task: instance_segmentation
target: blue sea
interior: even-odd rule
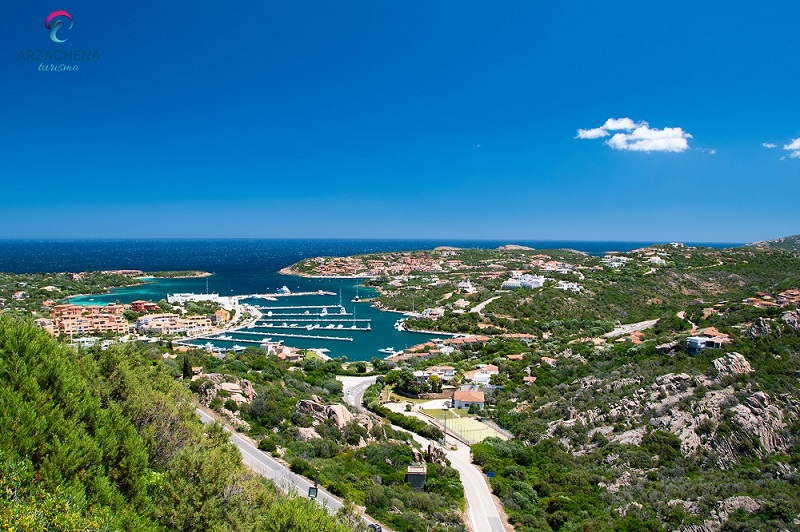
[[[223,295],[234,295],[274,292],[285,284],[293,293],[322,290],[333,292],[335,296],[301,296],[281,299],[277,302],[257,302],[265,306],[336,306],[341,301],[347,314],[340,322],[342,329],[300,333],[326,336],[351,337],[353,341],[283,338],[278,334],[300,332],[287,329],[254,329],[245,331],[256,334],[235,335],[232,342],[216,341],[222,347],[228,347],[240,340],[283,339],[287,345],[303,348],[326,348],[333,357],[345,356],[350,360],[368,360],[374,356],[382,356],[377,349],[389,347],[398,350],[426,341],[437,336],[394,330],[393,325],[401,315],[380,311],[365,303],[351,303],[355,296],[368,297],[375,294],[354,279],[311,279],[281,275],[279,270],[304,258],[320,256],[343,256],[363,253],[431,249],[438,246],[451,246],[467,248],[495,248],[509,243],[540,249],[573,249],[596,255],[611,251],[629,251],[655,242],[437,240],[260,239],[127,239],[123,240],[0,240],[0,271],[13,273],[72,272],[117,269],[137,269],[145,271],[178,270],[201,270],[213,273],[212,277],[191,279],[157,279],[138,286],[118,289],[108,294],[74,298],[75,302],[85,304],[103,304],[116,301],[127,303],[137,299],[161,300],[170,292],[214,292]],[[348,322],[353,319],[371,319],[371,331],[347,330],[355,323],[363,326],[364,322]],[[717,248],[741,245],[734,243],[686,243]],[[274,310],[276,324],[292,321],[276,315],[289,310]],[[319,310],[311,307],[309,318],[314,320],[313,313]]]

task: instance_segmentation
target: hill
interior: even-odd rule
[[[31,324],[4,316],[0,317],[0,530],[133,530],[137,531],[186,530],[267,530],[344,532],[350,529],[329,516],[325,510],[304,499],[280,497],[276,486],[244,469],[240,455],[221,425],[202,426],[195,414],[190,395],[143,346],[130,345],[89,352],[62,345]]]
[[[748,246],[766,249],[778,249],[788,251],[800,251],[800,235],[795,235],[793,236],[783,237],[766,241],[759,241],[748,244]]]

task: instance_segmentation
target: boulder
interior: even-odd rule
[[[753,370],[750,364],[743,355],[734,352],[714,360],[713,364],[718,373],[719,378],[729,375],[736,375],[748,373],[751,373]]]
[[[335,404],[333,405],[329,405],[326,409],[326,413],[329,419],[333,420],[339,429],[343,428],[353,419],[352,415],[343,404]]]
[[[304,441],[308,441],[312,439],[318,439],[322,437],[312,428],[298,427],[298,438]]]
[[[765,337],[772,334],[773,330],[771,326],[769,321],[764,319],[763,317],[758,317],[754,324],[747,329],[747,335],[752,338],[761,337]]]
[[[781,315],[781,319],[788,325],[796,329],[800,327],[800,310],[796,310],[792,311],[786,312]]]
[[[309,414],[313,419],[315,424],[321,423],[329,419],[333,421],[340,429],[344,428],[353,418],[349,411],[343,404],[324,405],[315,401],[306,399],[298,401],[296,407],[296,411],[301,414]]]

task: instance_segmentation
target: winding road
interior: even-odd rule
[[[480,469],[471,463],[470,447],[451,439],[444,451],[452,467],[458,471],[465,491],[468,525],[473,532],[505,532],[505,528],[491,493],[488,483]],[[273,481],[285,492],[307,497],[309,488],[314,485],[311,481],[290,471],[288,467],[261,451],[248,439],[233,432],[226,426],[232,443],[240,450],[243,462],[255,472]],[[336,378],[343,383],[343,393],[345,401],[359,409],[363,409],[362,404],[363,396],[367,388],[376,382],[376,377],[350,377],[340,376]],[[317,501],[331,513],[335,514],[343,505],[342,501],[319,487]],[[197,407],[196,411],[204,423],[219,421],[206,409]],[[394,430],[408,432],[425,450],[432,441],[393,425]],[[377,523],[362,513],[362,517],[367,524]],[[452,443],[457,447],[452,450]]]
[[[458,471],[464,488],[467,510],[468,525],[473,532],[502,532],[506,530],[491,493],[490,487],[481,470],[471,463],[470,447],[451,438],[444,450],[453,468]],[[343,393],[346,400],[357,408],[363,410],[362,403],[363,396],[367,387],[375,382],[376,377],[348,377],[340,376],[336,378],[343,383]],[[393,429],[407,433],[426,450],[431,441],[417,434],[396,426],[392,425]],[[451,444],[456,444],[456,450],[451,450]]]
[[[271,480],[286,493],[294,493],[304,497],[308,497],[309,489],[315,484],[307,479],[290,471],[288,467],[261,451],[247,439],[233,432],[226,425],[226,429],[230,434],[230,440],[240,450],[243,462],[255,472]],[[334,514],[343,506],[343,502],[320,487],[318,487],[317,502],[327,509],[329,513]],[[196,410],[203,423],[210,423],[218,420],[203,408],[197,408]],[[362,514],[362,517],[367,524],[373,524],[377,522]]]

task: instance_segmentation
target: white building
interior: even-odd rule
[[[545,281],[544,276],[527,274],[516,276],[509,279],[502,284],[502,289],[507,289],[528,288],[530,289],[542,287]]]
[[[581,288],[577,283],[559,280],[557,284],[557,288],[568,291],[576,292],[580,292]]]

